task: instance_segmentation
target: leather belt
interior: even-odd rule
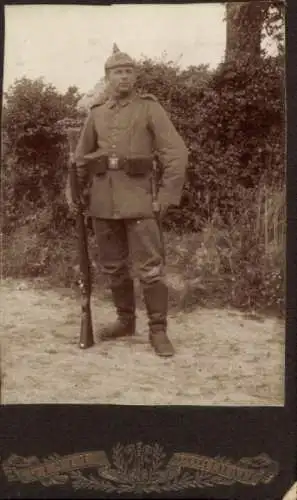
[[[131,175],[138,175],[143,174],[151,169],[153,165],[152,159],[148,157],[138,157],[130,158],[111,156],[103,155],[96,159],[93,159],[89,164],[89,171],[94,175],[101,175],[108,170],[123,170],[127,173]]]
[[[111,170],[118,170],[123,169],[124,165],[126,162],[127,161],[126,158],[120,158],[116,156],[109,156],[111,157],[106,157],[107,165],[108,169]]]

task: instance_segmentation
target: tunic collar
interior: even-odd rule
[[[118,105],[123,107],[127,105],[133,101],[137,95],[135,91],[134,91],[126,97],[121,99],[117,99],[113,97],[110,97],[107,104],[109,108],[112,108]]]

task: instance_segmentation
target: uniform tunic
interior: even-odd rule
[[[118,101],[111,99],[102,104],[93,105],[82,129],[75,154],[75,159],[78,166],[88,171],[91,159],[114,154],[119,158],[152,158],[156,153],[163,168],[162,186],[159,192],[159,201],[162,207],[166,208],[170,205],[178,205],[181,197],[188,157],[188,152],[183,140],[176,130],[164,109],[153,95],[148,94],[140,95],[133,92],[130,96]],[[89,216],[105,219],[128,219],[153,218],[151,180],[151,168],[139,175],[131,175],[122,170],[110,170],[90,176],[90,193]]]

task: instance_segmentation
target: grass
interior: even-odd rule
[[[286,224],[285,203],[285,189],[275,190],[262,185],[257,191],[252,192],[242,189],[239,216],[230,212],[227,224],[216,213],[209,219],[200,233],[190,233],[180,236],[172,231],[164,233],[167,257],[167,270],[171,307],[177,310],[189,310],[198,306],[211,307],[225,307],[229,306],[250,311],[270,311],[282,315],[284,311],[284,283]],[[2,259],[3,263],[2,276],[18,278],[41,277],[49,286],[75,288],[78,271],[78,263],[75,232],[72,228],[67,235],[59,235],[50,239],[36,232],[27,224],[18,228],[9,236],[3,238]],[[97,292],[104,298],[110,298],[107,282],[95,265],[93,269]],[[94,265],[97,260],[97,253],[94,237],[90,234],[89,243],[90,254]]]
[[[239,217],[230,212],[228,224],[224,224],[218,215],[214,215],[205,225],[202,233],[185,235],[180,239],[173,233],[166,233],[166,242],[169,272],[181,275],[185,284],[180,303],[182,308],[191,308],[196,305],[232,306],[241,309],[271,311],[282,315],[284,311],[284,282],[286,227],[285,204],[285,189],[277,191],[263,186],[253,193],[242,190],[242,204],[243,208]]]

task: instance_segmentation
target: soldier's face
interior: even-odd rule
[[[124,66],[116,68],[110,69],[107,74],[107,79],[112,91],[116,94],[121,95],[129,94],[132,90],[135,84],[136,78],[136,73],[134,68],[129,66]]]

